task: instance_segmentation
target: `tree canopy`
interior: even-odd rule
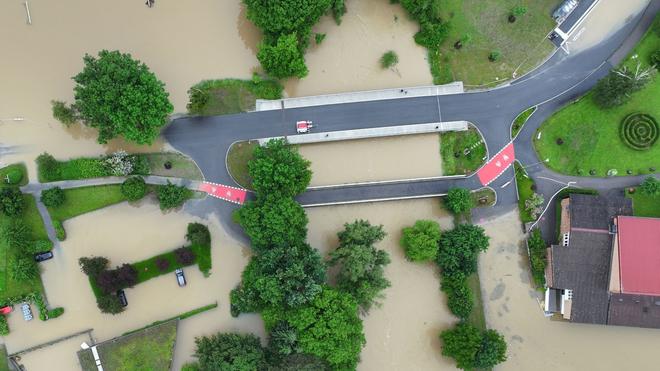
[[[220,333],[215,335],[199,337],[195,339],[196,348],[195,355],[199,360],[199,365],[202,370],[250,371],[254,371],[261,370],[265,363],[264,351],[261,345],[259,338],[251,334],[225,333]]]
[[[440,239],[440,246],[437,259],[437,262],[443,271],[443,275],[452,275],[458,273],[463,273],[466,277],[477,271],[477,262],[478,254],[488,248],[489,241],[489,237],[485,235],[483,228],[469,224],[460,224],[453,229],[447,232],[443,233]]]
[[[72,79],[77,83],[74,89],[75,101],[73,107],[79,116],[86,124],[99,129],[98,142],[103,143],[118,136],[139,144],[151,144],[159,134],[161,129],[168,121],[168,116],[173,110],[163,83],[153,74],[145,64],[133,59],[130,54],[124,54],[117,51],[101,50],[97,56],[84,55],[84,69]]]
[[[439,248],[440,228],[437,222],[429,220],[417,220],[413,226],[404,228],[402,232],[402,236],[400,242],[404,249],[406,257],[410,260],[415,262],[433,260],[436,258]]]
[[[266,33],[271,35],[288,34],[295,32],[304,31],[310,29],[330,7],[334,0],[242,0],[247,8],[247,18]]]
[[[659,180],[652,176],[647,176],[641,184],[639,188],[642,193],[646,195],[655,197],[660,196],[660,180]]]
[[[608,108],[621,105],[630,100],[632,94],[642,88],[650,79],[650,70],[632,72],[625,67],[619,70],[613,70],[604,78],[599,81],[593,91],[593,98],[595,103],[602,108]]]
[[[305,64],[304,56],[299,46],[297,34],[293,34],[283,35],[278,37],[275,43],[262,43],[257,54],[257,57],[265,71],[277,78],[295,77],[302,78],[308,74],[308,70]]]
[[[0,189],[0,210],[4,214],[8,216],[13,216],[18,215],[22,213],[25,207],[25,201],[21,192],[19,188],[15,187],[4,187]]]
[[[443,342],[442,351],[443,356],[454,358],[456,362],[456,367],[464,370],[477,368],[488,369],[506,360],[506,354],[507,346],[502,336],[496,330],[487,330],[482,333],[481,331],[472,325],[463,322],[458,324],[455,328],[443,331],[440,336]]]
[[[249,162],[248,167],[254,189],[259,195],[271,195],[276,194],[282,197],[292,197],[305,191],[311,180],[312,174],[310,167],[310,162],[303,158],[294,147],[290,146],[284,139],[276,139],[270,141],[264,145],[256,148],[254,152],[254,158]]]
[[[470,211],[474,206],[474,202],[472,198],[471,194],[469,190],[464,188],[451,188],[445,198],[445,204],[450,211],[455,214],[461,214]]]

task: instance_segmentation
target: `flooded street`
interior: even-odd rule
[[[515,211],[483,225],[491,239],[489,250],[480,257],[480,274],[488,326],[502,332],[509,345],[508,360],[499,366],[496,370],[600,370],[658,370],[658,365],[653,355],[660,341],[660,331],[652,329],[576,324],[553,321],[545,318],[537,300],[537,294],[530,285],[530,275],[526,256],[520,244],[523,237],[517,211]]]
[[[421,135],[408,135],[392,137],[312,144],[300,146],[300,153],[307,159],[311,161],[313,174],[311,185],[315,186],[359,182],[429,177],[442,175],[440,148],[440,142],[438,134],[423,134]]]
[[[343,224],[358,219],[367,219],[374,225],[383,224],[388,236],[375,247],[389,252],[392,262],[385,268],[385,274],[392,286],[384,291],[385,297],[382,307],[374,307],[364,319],[364,327],[367,343],[361,354],[361,362],[357,367],[361,371],[402,370],[440,370],[453,369],[451,360],[441,356],[439,332],[450,327],[456,320],[448,310],[444,296],[439,289],[440,283],[436,266],[432,263],[422,264],[407,261],[399,244],[402,228],[413,224],[417,219],[430,219],[438,221],[443,229],[451,228],[453,219],[441,208],[438,198],[339,206],[306,209],[309,219],[309,243],[320,250],[324,256],[337,247],[337,232],[343,229]]]

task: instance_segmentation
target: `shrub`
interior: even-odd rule
[[[211,239],[210,233],[207,226],[203,224],[199,223],[189,223],[187,227],[186,239],[193,245],[207,245],[211,243]]]
[[[56,318],[60,316],[64,313],[64,308],[60,307],[58,307],[47,311],[47,315],[48,319],[51,319]]]
[[[112,294],[107,294],[109,295],[104,295],[97,297],[97,305],[100,310],[104,313],[117,314],[123,312],[124,308],[121,304],[120,300],[116,295]]]
[[[52,242],[49,240],[34,240],[31,245],[31,250],[28,252],[35,253],[49,251],[52,247]]]
[[[103,159],[103,163],[106,169],[111,175],[118,176],[125,176],[130,174],[133,172],[133,168],[135,156],[130,156],[126,151],[120,150],[110,155]]]
[[[20,190],[16,187],[5,187],[0,189],[0,210],[4,214],[8,216],[15,216],[20,214],[23,212],[25,205],[23,195]]]
[[[170,261],[169,260],[162,257],[160,257],[155,259],[155,264],[160,271],[160,272],[164,273],[168,271],[170,265]]]
[[[545,200],[544,199],[543,195],[534,192],[531,197],[525,200],[525,210],[529,212],[530,216],[534,219],[538,218],[538,217],[543,211],[542,207]]]
[[[3,230],[3,238],[9,246],[10,248],[15,249],[21,251],[27,250],[31,242],[31,232],[29,228],[20,220],[16,220],[7,225]]]
[[[527,8],[524,6],[518,5],[520,6],[516,6],[512,9],[511,14],[516,17],[519,17],[527,13]]]
[[[76,122],[77,118],[75,110],[71,107],[68,107],[65,102],[53,100],[51,102],[52,107],[52,111],[53,117],[62,123],[68,126]]]
[[[382,68],[385,69],[391,68],[397,65],[399,60],[398,55],[393,51],[391,50],[384,53],[380,59],[380,63]]]
[[[60,241],[64,241],[66,238],[66,232],[61,221],[54,219],[53,220],[53,226],[55,230],[56,236],[56,238]]]
[[[326,37],[326,34],[324,33],[316,33],[315,36],[315,43],[318,45],[322,43]]]
[[[442,274],[441,289],[447,296],[447,304],[451,312],[460,319],[467,319],[471,313],[474,306],[474,300],[473,295],[467,283],[467,279],[465,275],[460,273],[449,276],[444,274]]]
[[[629,147],[636,150],[643,151],[650,149],[655,143],[660,135],[660,127],[654,117],[648,114],[642,113],[633,113],[626,116],[621,123],[619,132],[621,140]]]
[[[12,185],[16,185],[20,183],[23,179],[23,172],[21,168],[17,167],[12,167],[7,171],[5,179],[2,180],[6,184]]]
[[[108,263],[108,259],[104,257],[89,257],[91,258],[84,257],[80,257],[79,260],[79,265],[83,273],[90,277],[96,277],[105,270]]]
[[[461,214],[470,211],[474,207],[474,203],[473,199],[469,190],[464,188],[451,188],[445,198],[445,204],[450,211],[454,214]]]
[[[187,199],[191,197],[192,193],[191,191],[184,187],[175,185],[168,180],[166,185],[162,185],[157,188],[157,196],[161,210],[166,210],[178,207],[182,205]]]
[[[65,194],[63,190],[59,187],[55,187],[42,191],[41,196],[41,200],[46,206],[51,207],[58,207],[62,205],[65,201]]]
[[[132,201],[136,201],[142,199],[146,195],[147,189],[146,183],[142,177],[137,176],[135,177],[131,177],[124,181],[121,186],[121,193],[125,196],[127,200]]]
[[[640,189],[641,193],[649,196],[656,197],[660,196],[660,180],[659,180],[652,176],[648,176],[640,185]]]
[[[422,261],[434,260],[437,255],[440,236],[440,228],[437,222],[429,220],[419,220],[411,227],[407,227],[403,229],[402,236],[400,242],[404,249],[407,259],[417,262]]]
[[[54,157],[46,152],[44,152],[37,157],[36,161],[38,168],[39,178],[43,181],[51,181],[56,180],[60,178],[60,170],[58,162]]]
[[[531,232],[530,236],[527,241],[529,250],[531,271],[535,285],[539,288],[545,288],[545,269],[547,264],[546,249],[545,241],[542,239],[540,230],[536,229]]]
[[[501,56],[501,52],[496,50],[495,51],[491,51],[488,57],[489,61],[494,62],[498,61],[499,60]]]
[[[136,175],[149,175],[151,172],[149,160],[145,155],[131,155],[133,165],[133,169],[131,174]]]
[[[0,315],[0,334],[1,336],[5,336],[9,334],[9,328],[7,320],[5,315]]]
[[[10,261],[9,272],[10,277],[15,280],[23,282],[31,280],[39,276],[40,271],[38,266],[32,257],[28,255],[20,255],[14,259]]]
[[[260,45],[257,57],[262,66],[267,73],[277,78],[283,78],[292,77],[303,78],[308,74],[308,70],[305,64],[304,56],[298,44],[298,35],[294,32],[293,34],[281,35],[271,42],[265,42]]]
[[[185,266],[193,264],[195,260],[195,255],[193,251],[188,247],[182,247],[175,250],[174,251],[175,257],[177,262],[182,265]]]
[[[650,62],[656,69],[660,70],[660,49],[657,50],[651,54],[650,58]]]

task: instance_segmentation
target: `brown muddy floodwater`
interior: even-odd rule
[[[480,257],[480,274],[488,326],[497,330],[504,335],[509,345],[508,360],[499,366],[496,370],[573,370],[577,371],[592,370],[606,371],[635,370],[659,370],[655,353],[660,342],[660,330],[609,326],[573,324],[565,322],[552,321],[544,317],[538,300],[538,293],[530,286],[530,276],[526,254],[521,244],[523,239],[518,213],[515,211],[483,225],[491,238],[489,250]]]
[[[313,186],[372,181],[403,179],[438,176],[442,175],[440,151],[440,142],[438,134],[423,134],[421,135],[409,135],[372,139],[352,140],[304,145],[300,146],[300,152],[306,159],[310,160],[313,173],[311,184]]]
[[[391,282],[391,287],[385,290],[386,297],[380,308],[375,307],[364,318],[364,327],[367,343],[361,354],[361,360],[357,370],[366,371],[399,370],[438,370],[453,369],[452,362],[441,355],[439,332],[452,326],[456,320],[447,309],[445,297],[439,290],[439,278],[435,264],[418,264],[407,261],[399,244],[402,228],[413,224],[417,219],[430,219],[438,221],[443,229],[451,228],[453,219],[441,207],[438,199],[429,199],[311,208],[306,210],[309,217],[309,243],[320,250],[324,256],[337,247],[337,232],[343,229],[343,224],[358,219],[367,219],[373,224],[383,224],[388,236],[376,246],[388,252],[392,261],[385,269],[386,276]]]
[[[116,316],[102,314],[97,307],[87,278],[80,270],[77,262],[80,256],[107,256],[113,265],[140,260],[183,246],[187,223],[198,220],[182,212],[163,214],[153,200],[146,200],[138,207],[123,203],[66,221],[67,237],[53,259],[42,264],[42,278],[50,306],[63,306],[66,312],[59,318],[44,322],[36,319],[26,323],[18,312],[8,317],[11,334],[4,338],[9,353],[90,328],[94,328],[93,335],[97,341],[102,341],[162,319],[166,319],[196,308],[217,302],[220,306],[197,318],[181,321],[177,344],[177,362],[182,363],[192,355],[195,336],[222,331],[238,330],[263,335],[263,326],[258,317],[247,315],[235,320],[229,315],[228,293],[240,280],[240,274],[248,259],[248,252],[226,235],[216,220],[202,222],[209,224],[213,240],[212,249],[213,269],[210,277],[205,279],[196,266],[184,269],[188,283],[184,288],[178,287],[174,274],[161,276],[125,290],[129,304],[126,311]],[[79,344],[72,344],[51,357],[49,362],[55,362],[60,358],[65,363],[78,348]],[[48,359],[39,355],[42,351],[30,353],[30,359]],[[49,369],[34,366],[33,370]],[[53,354],[47,347],[43,352]]]

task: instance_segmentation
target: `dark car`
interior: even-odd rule
[[[180,269],[176,269],[175,273],[178,285],[181,287],[185,286],[186,285],[186,281],[183,270],[179,268]]]
[[[42,262],[49,259],[53,258],[53,254],[51,251],[48,251],[44,252],[36,253],[34,256],[35,261],[38,262]]]
[[[128,305],[126,295],[123,289],[121,289],[116,292],[122,306],[125,307]]]

